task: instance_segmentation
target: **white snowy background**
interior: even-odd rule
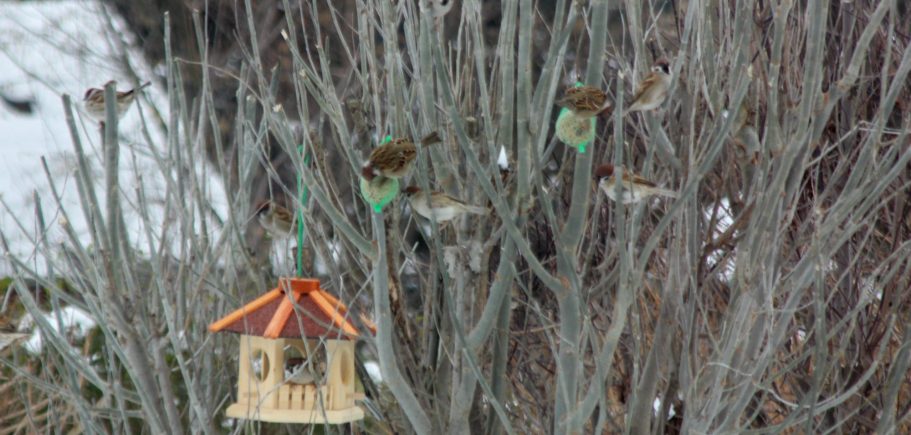
[[[68,93],[73,99],[77,125],[83,148],[88,155],[99,198],[103,202],[103,164],[99,130],[95,123],[81,114],[81,99],[89,87],[101,87],[109,80],[117,80],[119,90],[126,90],[138,84],[116,59],[128,59],[131,68],[142,81],[153,80],[120,122],[120,181],[127,190],[123,204],[128,232],[138,230],[139,221],[135,212],[135,187],[141,177],[146,196],[154,208],[164,191],[162,170],[152,157],[154,150],[165,154],[165,133],[155,129],[155,122],[147,122],[153,143],[144,140],[140,111],[147,121],[151,119],[153,105],[166,117],[166,95],[157,87],[154,72],[164,73],[164,66],[148,66],[138,51],[121,48],[135,46],[128,34],[118,31],[122,26],[95,2],[0,2],[0,94],[17,101],[33,101],[32,113],[17,112],[10,105],[0,102],[0,215],[0,230],[10,243],[10,255],[42,273],[48,261],[36,252],[35,241],[39,233],[35,211],[35,194],[40,199],[47,228],[45,235],[52,247],[65,243],[65,235],[60,225],[61,215],[53,199],[48,178],[41,164],[41,157],[46,159],[52,180],[69,215],[69,222],[85,246],[90,243],[85,219],[81,212],[74,174],[77,168],[73,144],[61,96]],[[218,177],[204,162],[199,162],[197,170],[207,172],[213,208],[224,217],[227,202]],[[67,310],[62,327],[84,333],[91,325],[89,316]],[[0,277],[11,275],[10,259],[3,256],[0,260]],[[35,331],[26,348],[32,351],[40,351],[40,339]],[[20,320],[20,332],[33,330],[31,319]],[[161,208],[152,210],[152,222],[160,222],[164,217]],[[6,308],[4,301],[0,297],[0,309]],[[0,349],[6,345],[0,339]]]
[[[10,243],[11,255],[40,272],[46,271],[47,260],[35,251],[38,228],[35,212],[35,194],[40,199],[47,228],[45,235],[52,247],[66,242],[60,223],[61,215],[53,199],[49,182],[41,163],[42,157],[46,159],[55,188],[60,193],[72,227],[85,245],[90,243],[87,224],[81,211],[75,176],[77,166],[73,143],[65,116],[62,95],[69,94],[73,101],[82,148],[90,157],[98,198],[103,202],[103,164],[99,131],[95,122],[80,113],[82,96],[89,87],[101,87],[109,80],[117,80],[119,91],[137,85],[116,59],[126,58],[142,81],[153,81],[119,122],[121,152],[120,183],[129,188],[123,201],[127,230],[139,230],[140,220],[135,212],[135,186],[141,177],[145,194],[153,208],[150,212],[153,223],[159,223],[165,218],[159,205],[165,190],[161,166],[152,158],[154,149],[160,156],[165,154],[165,131],[155,130],[156,122],[146,123],[154,143],[148,143],[142,131],[142,115],[150,121],[153,105],[162,117],[167,117],[167,98],[164,90],[155,86],[157,75],[166,73],[164,65],[148,66],[138,51],[120,48],[134,45],[127,34],[117,30],[123,27],[114,16],[111,24],[101,5],[95,2],[40,2],[14,3],[0,1],[0,94],[18,101],[34,100],[32,114],[21,113],[0,102],[0,145],[4,158],[0,159],[0,230]],[[73,338],[84,337],[96,324],[89,314],[76,307],[64,307],[56,312],[45,313],[42,317],[56,329]],[[16,341],[34,355],[42,352],[43,338],[31,315],[27,314],[18,320],[17,333],[0,333],[0,350]],[[198,161],[195,170],[207,174],[210,203],[217,214],[226,217],[228,200],[216,171],[204,161]],[[376,382],[382,381],[377,363],[369,360],[365,367]],[[13,272],[8,258],[0,256],[0,278]],[[0,311],[7,308],[4,298],[0,294]]]

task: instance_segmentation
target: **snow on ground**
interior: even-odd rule
[[[662,402],[660,398],[656,397],[653,402],[653,410],[655,415],[657,416],[657,413],[660,412]],[[667,420],[669,420],[675,416],[676,414],[673,404],[669,405]]]
[[[364,368],[374,383],[379,383],[383,382],[382,374],[379,365],[376,361],[371,360],[364,363]]]
[[[61,217],[52,197],[49,183],[41,164],[42,156],[46,159],[54,184],[63,196],[63,203],[69,214],[69,222],[85,244],[89,243],[86,222],[80,208],[74,175],[76,167],[74,148],[65,118],[61,95],[69,93],[79,110],[84,92],[90,87],[100,87],[109,79],[117,79],[120,91],[136,85],[115,61],[121,50],[120,40],[129,42],[129,36],[108,31],[111,27],[122,28],[122,24],[109,25],[99,4],[95,2],[37,2],[13,3],[0,1],[0,94],[19,100],[35,99],[34,112],[29,114],[20,113],[0,102],[0,148],[5,158],[0,159],[0,201],[0,232],[9,239],[13,255],[42,270],[46,261],[35,253],[34,242],[36,227],[34,193],[38,193],[48,229],[47,236],[52,245],[64,241],[64,235],[59,225]],[[149,202],[154,204],[163,197],[164,187],[162,173],[151,157],[150,146],[163,151],[165,135],[160,131],[152,130],[153,145],[146,142],[140,130],[140,110],[149,120],[151,103],[166,115],[164,91],[153,86],[143,91],[142,95],[120,122],[120,178],[127,194],[124,204],[128,230],[139,229],[138,215],[130,209],[135,194],[133,189],[141,175]],[[77,114],[77,125],[84,148],[89,155],[92,174],[100,200],[103,204],[103,164],[98,127],[88,118]],[[127,49],[127,56],[142,81],[154,80],[153,70],[162,71],[163,67],[145,65],[142,56]],[[220,182],[210,170],[209,178],[215,209],[224,216],[226,204]],[[0,277],[10,273],[10,264],[0,259]],[[153,222],[161,222],[163,218],[161,210],[152,210]]]
[[[0,95],[16,101],[34,101],[32,113],[24,113],[0,100],[0,150],[4,151],[0,164],[0,232],[9,242],[12,255],[40,273],[46,271],[47,259],[36,253],[37,221],[35,214],[35,195],[39,198],[45,219],[47,239],[53,249],[67,241],[61,225],[63,218],[53,199],[49,182],[40,159],[46,159],[53,184],[62,197],[63,208],[68,211],[68,221],[85,247],[90,243],[85,216],[81,210],[76,183],[76,157],[62,102],[62,94],[70,94],[77,112],[81,111],[81,100],[86,89],[100,86],[114,78],[122,91],[136,84],[115,60],[121,57],[122,41],[130,42],[128,35],[110,30],[124,27],[121,23],[108,24],[101,6],[95,1],[9,3],[0,0]],[[154,86],[145,89],[120,122],[120,178],[124,193],[121,203],[124,207],[127,231],[131,233],[131,240],[140,245],[145,239],[139,237],[142,224],[135,209],[137,203],[135,190],[141,179],[145,194],[153,208],[149,213],[154,226],[165,220],[161,206],[165,191],[164,174],[152,157],[154,150],[165,155],[165,134],[149,122],[152,144],[142,135],[140,113],[150,120],[153,106],[167,117],[165,91]],[[99,129],[89,118],[76,113],[78,134],[88,158],[91,174],[103,211],[105,204],[103,184],[104,170]],[[95,323],[86,313],[74,307],[64,307],[55,313],[41,313],[55,330],[63,329],[69,334],[84,335]],[[0,341],[0,348],[23,338],[25,348],[34,354],[41,351],[43,339],[31,316],[25,316],[18,334],[6,334]],[[209,172],[208,181],[214,209],[223,216],[227,213],[227,202],[219,178],[202,162],[195,170]],[[164,71],[162,66],[148,66],[136,51],[126,50],[126,55],[140,80],[157,82],[153,70]],[[0,278],[12,272],[9,260],[0,257]]]
[[[509,170],[509,162],[507,154],[505,147],[501,145],[500,151],[498,155],[497,164],[501,170]]]
[[[49,323],[51,328],[56,331],[62,332],[64,336],[71,336],[74,338],[82,338],[86,336],[92,328],[96,327],[96,322],[84,311],[76,307],[68,306],[60,309],[54,312],[43,314],[44,320]],[[32,354],[37,354],[41,353],[43,346],[43,337],[40,329],[35,327],[34,320],[30,314],[26,314],[20,321],[18,331],[25,332],[31,331],[29,337],[22,346]]]
[[[713,238],[719,237],[733,224],[734,220],[728,198],[722,198],[720,207],[718,207],[715,226],[713,234]],[[720,270],[721,276],[725,281],[729,281],[732,277],[734,269],[735,259],[735,254],[732,254],[730,259],[726,259],[726,263]],[[709,265],[715,265],[720,261],[724,260],[719,251],[715,251],[709,256]],[[709,205],[704,210],[704,215],[707,220],[711,219],[715,210],[715,205]]]

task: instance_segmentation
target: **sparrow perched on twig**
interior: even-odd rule
[[[611,106],[606,94],[598,88],[580,85],[566,89],[563,97],[554,103],[564,108],[560,112],[555,127],[555,132],[558,139],[567,145],[575,148],[581,153],[585,153],[586,145],[594,140],[595,136],[596,121],[595,116]]]
[[[104,122],[106,117],[104,89],[108,84],[112,84],[116,85],[116,81],[112,80],[105,84],[102,88],[91,88],[86,91],[83,100],[84,109],[89,116],[95,120],[100,122]],[[125,92],[116,92],[117,105],[116,103],[118,117],[122,117],[129,108],[134,99],[137,92],[151,84],[151,82],[147,82],[137,87]]]
[[[754,109],[750,106],[748,98],[744,98],[736,113],[734,113],[734,120],[730,131],[733,137],[739,135],[742,129],[752,124],[752,119],[755,114]],[[724,111],[723,116],[726,118],[732,114],[728,111]]]
[[[657,187],[656,184],[621,167],[616,168],[611,164],[605,164],[596,168],[594,175],[597,180],[599,180],[598,186],[612,201],[618,201],[617,195],[616,176],[619,172],[621,176],[620,191],[620,201],[624,204],[634,203],[653,195],[660,195],[674,198],[678,197],[677,192]]]
[[[630,105],[626,110],[625,114],[635,111],[645,111],[652,110],[658,107],[665,101],[668,90],[672,82],[672,78],[670,74],[669,61],[664,58],[659,58],[652,67],[650,72],[639,84]]]
[[[397,138],[377,147],[372,151],[367,161],[362,168],[362,175],[367,181],[371,181],[376,176],[382,176],[388,178],[400,178],[406,175],[412,167],[417,154],[417,149],[413,141],[407,138]],[[442,142],[437,132],[432,132],[421,140],[422,147]]]
[[[487,215],[488,210],[484,208],[467,204],[460,200],[441,192],[430,192],[429,194],[416,186],[410,186],[405,189],[405,193],[408,198],[411,207],[414,212],[428,219],[433,219],[439,222],[443,222],[451,220],[465,213],[471,213],[481,215]]]
[[[273,239],[283,239],[293,236],[296,229],[296,219],[294,213],[288,209],[272,201],[267,200],[260,203],[256,211],[259,223]]]
[[[428,2],[430,5],[430,11],[433,18],[438,18],[443,16],[449,13],[455,3],[455,0],[432,0]]]
[[[590,86],[578,86],[565,89],[564,96],[555,102],[558,106],[567,108],[579,117],[593,117],[611,106],[611,102],[607,99],[607,94],[598,88]]]

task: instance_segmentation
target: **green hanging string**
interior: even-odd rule
[[[297,180],[298,191],[302,193],[300,199],[302,206],[298,207],[297,216],[298,231],[297,238],[296,261],[296,277],[303,278],[303,253],[306,227],[304,220],[303,209],[307,203],[309,193],[309,189],[303,185],[302,177],[298,173]],[[309,165],[311,159],[311,155],[307,154],[304,159],[304,166]],[[305,145],[301,144],[298,148],[299,153],[303,154]]]

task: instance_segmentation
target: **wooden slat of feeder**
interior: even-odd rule
[[[324,290],[320,289],[319,293],[324,297],[332,304],[341,308],[343,313],[345,313],[348,311],[347,307],[332,295]],[[364,325],[372,331],[375,335],[376,331],[376,324],[361,312],[360,318]]]
[[[282,330],[289,319],[293,311],[293,306],[300,298],[300,293],[293,292],[289,297],[285,297],[281,302],[265,330],[263,336],[267,338],[278,338]]]
[[[325,293],[321,291],[310,292],[311,298],[333,321],[339,327],[346,333],[353,336],[358,336],[358,332],[348,322],[344,317],[340,315],[336,308],[325,298]]]
[[[327,300],[333,305],[341,308],[341,312],[345,313],[348,309],[347,306],[332,295],[324,290],[320,289],[319,293]]]
[[[263,295],[215,322],[210,324],[208,328],[210,332],[216,332],[220,331],[231,324],[240,319],[247,313],[253,312],[266,305],[282,295],[283,293],[278,287],[268,292]]]
[[[291,398],[294,385],[285,384],[279,387],[277,394],[278,394],[278,409],[291,409]]]
[[[375,323],[364,314],[362,312],[360,315],[360,319],[365,326],[370,329],[373,334],[377,334],[376,333],[377,328]]]
[[[319,290],[320,283],[318,279],[302,278],[292,278],[284,277],[279,279],[278,288],[283,290],[288,289],[294,292],[304,294]]]

